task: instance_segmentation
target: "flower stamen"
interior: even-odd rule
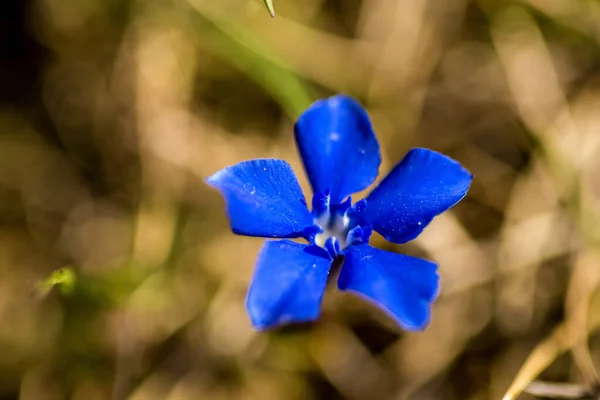
[[[337,256],[347,247],[354,244],[367,242],[372,232],[371,228],[365,229],[357,224],[351,216],[354,210],[351,204],[351,197],[339,204],[330,204],[328,194],[317,193],[313,198],[313,213],[315,216],[314,221],[317,232],[309,241],[325,249],[333,257]]]

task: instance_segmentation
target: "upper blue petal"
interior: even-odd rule
[[[344,262],[339,278],[338,283],[340,290],[352,291],[369,299],[393,317],[404,329],[413,330],[420,330],[425,328],[429,322],[431,304],[438,294],[438,277],[436,271],[436,264],[425,260],[404,255],[380,250],[365,244],[350,247],[346,250]]]
[[[376,179],[381,159],[378,144],[369,117],[360,104],[351,98],[343,95],[339,95],[317,101],[300,116],[295,126],[295,138],[307,173],[315,193],[330,193],[332,205],[341,202],[344,198],[369,186]]]
[[[290,165],[285,161],[273,159],[257,159],[239,163],[221,170],[207,179],[208,184],[218,189],[224,196],[232,230],[238,234],[265,237],[301,237],[304,229],[313,224],[313,219],[306,205],[306,201],[292,169]]]
[[[371,193],[366,199],[366,206],[357,211],[361,224],[372,224],[374,229],[388,240],[395,243],[404,243],[417,237],[436,215],[440,214],[460,201],[466,194],[472,180],[471,173],[454,160],[444,155],[428,149],[417,148],[411,150],[404,158]]]
[[[291,322],[298,322],[311,321],[318,318],[322,297],[324,293],[331,262],[323,249],[313,245],[306,245],[286,240],[279,241],[266,241],[260,252],[251,285],[247,297],[246,306],[253,326],[258,329],[263,329]]]

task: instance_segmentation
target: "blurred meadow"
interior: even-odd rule
[[[594,366],[600,364],[600,228],[600,2],[593,0],[274,0],[276,18],[271,18],[262,0],[9,0],[0,5],[0,319],[0,399],[48,400],[327,399],[494,399],[509,398],[533,399],[567,390],[582,399],[599,385]],[[428,147],[456,158],[476,175],[467,199],[432,223],[416,241],[396,247],[375,236],[372,242],[380,248],[429,258],[439,264],[441,291],[429,327],[422,333],[404,333],[377,309],[331,287],[325,295],[322,317],[315,323],[259,333],[251,329],[243,303],[261,240],[233,235],[229,230],[221,196],[202,181],[221,168],[249,158],[276,157],[290,161],[308,195],[309,189],[293,139],[293,121],[312,101],[339,92],[355,95],[369,110],[382,148],[381,178],[412,146]]]

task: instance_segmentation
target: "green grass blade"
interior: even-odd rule
[[[314,100],[307,90],[305,81],[295,73],[276,53],[247,30],[219,15],[215,15],[201,6],[202,3],[190,2],[194,9],[192,13],[192,24],[196,30],[200,39],[214,51],[224,57],[235,67],[246,74],[260,85],[278,101],[292,119],[297,118]]]
[[[275,13],[272,0],[264,0],[264,2],[271,16],[272,17],[274,18],[275,17]]]

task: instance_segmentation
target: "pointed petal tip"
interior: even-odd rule
[[[216,183],[217,180],[218,182],[218,176],[222,171],[223,170],[216,172],[213,174],[209,176],[204,178],[204,182],[208,185],[212,187],[215,187]]]
[[[248,305],[246,305],[249,316],[251,326],[255,331],[262,332],[269,330],[269,329],[274,327],[275,325],[268,322],[255,317],[254,315],[248,307]]]
[[[425,317],[424,315],[420,321],[412,321],[405,318],[401,318],[392,311],[384,306],[378,301],[357,290],[345,288],[338,288],[342,291],[344,291],[363,300],[379,310],[379,312],[388,317],[392,321],[401,329],[408,332],[423,332],[429,325],[431,321],[431,310],[427,310]]]
[[[431,311],[428,311],[428,313],[424,320],[418,324],[408,323],[406,321],[402,321],[392,314],[388,312],[388,315],[392,317],[404,330],[412,332],[423,332],[429,326],[431,319]]]
[[[460,170],[464,173],[469,180],[472,180],[474,177],[473,173],[469,170],[461,163],[445,154],[438,151],[427,148],[421,147],[411,148],[407,154],[407,155],[414,152],[418,153],[422,153],[424,154],[429,153],[435,156],[440,157],[444,159],[449,163],[458,166]]]
[[[264,0],[264,2],[267,8],[269,13],[272,18],[275,18],[275,11],[273,5],[272,0]]]

